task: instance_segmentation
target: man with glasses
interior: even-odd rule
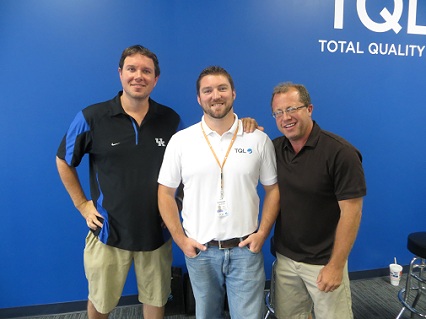
[[[307,89],[302,85],[290,83],[282,83],[274,88],[271,102],[273,114],[278,129],[284,135],[273,140],[277,158],[278,183],[281,194],[280,201],[280,213],[276,221],[274,237],[277,254],[275,315],[280,319],[307,318],[314,307],[315,319],[340,319],[353,318],[347,263],[347,259],[357,235],[362,213],[363,196],[367,193],[360,152],[344,139],[334,134],[322,130],[312,118],[313,107]]]

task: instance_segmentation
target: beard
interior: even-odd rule
[[[203,109],[204,113],[212,118],[217,119],[221,119],[225,117],[231,112],[233,106],[232,104],[230,105],[225,105],[224,107],[216,108],[212,109],[211,107],[203,107]]]

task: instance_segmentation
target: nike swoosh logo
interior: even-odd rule
[[[118,143],[111,143],[111,146],[115,146],[120,144],[120,142],[116,142]]]

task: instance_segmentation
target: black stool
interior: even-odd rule
[[[265,302],[267,310],[266,315],[265,313],[264,319],[268,319],[271,314],[274,315],[275,313],[274,307],[275,289],[275,281],[276,277],[275,274],[276,262],[276,258],[273,262],[272,266],[272,270],[270,284],[270,289],[268,293],[266,294],[265,298]],[[275,247],[274,242],[274,237],[272,236],[270,240],[270,251],[273,256],[276,257]]]
[[[400,290],[398,294],[398,297],[403,306],[396,319],[400,318],[406,309],[411,312],[411,319],[415,314],[421,317],[426,317],[426,312],[422,312],[415,308],[421,296],[426,297],[426,270],[426,232],[409,233],[407,245],[408,250],[415,255],[410,264],[409,271],[407,275],[406,287]]]

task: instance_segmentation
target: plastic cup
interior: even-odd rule
[[[399,286],[399,284],[402,274],[402,266],[398,264],[393,263],[389,265],[390,275],[390,283],[394,286]]]

